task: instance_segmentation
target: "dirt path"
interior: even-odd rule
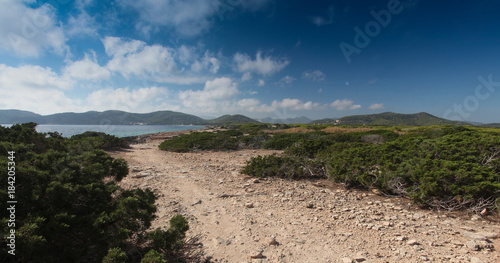
[[[171,216],[178,213],[188,217],[190,226],[189,235],[201,234],[204,250],[216,262],[430,262],[500,262],[500,253],[494,249],[500,247],[500,225],[476,216],[466,218],[418,209],[408,204],[408,200],[393,198],[383,198],[370,192],[349,191],[336,187],[327,180],[314,182],[304,181],[291,181],[275,178],[258,180],[238,173],[252,156],[271,154],[277,151],[261,150],[245,150],[233,152],[175,153],[160,151],[157,147],[159,140],[135,145],[128,151],[111,153],[114,157],[124,157],[130,165],[130,174],[121,182],[124,188],[148,187],[159,193],[157,218],[152,227],[167,227]]]

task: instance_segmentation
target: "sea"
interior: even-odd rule
[[[164,132],[169,132],[202,129],[206,126],[178,125],[45,125],[41,124],[36,127],[37,131],[42,133],[55,132],[61,133],[63,137],[69,137],[89,131],[103,132],[112,135],[119,137],[125,137]],[[10,124],[0,124],[1,126],[8,127],[13,126]]]

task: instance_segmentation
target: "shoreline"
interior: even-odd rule
[[[148,143],[167,140],[181,135],[188,134],[196,132],[211,132],[216,131],[219,129],[216,127],[210,127],[206,127],[201,129],[186,130],[166,132],[153,133],[134,136],[132,136],[122,137],[130,144],[139,144]]]

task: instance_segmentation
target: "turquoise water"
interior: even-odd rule
[[[48,132],[56,132],[61,133],[64,137],[68,137],[88,131],[93,131],[102,132],[119,137],[124,137],[155,133],[162,132],[171,132],[176,131],[200,129],[204,128],[204,126],[196,126],[174,125],[38,125],[36,129],[39,132],[47,133]],[[3,126],[12,126],[10,125],[2,125]]]

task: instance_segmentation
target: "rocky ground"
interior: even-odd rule
[[[203,251],[216,262],[500,262],[500,254],[497,250],[500,246],[500,224],[489,216],[460,214],[423,210],[411,205],[407,199],[382,197],[372,192],[346,190],[326,180],[316,181],[293,181],[276,178],[256,179],[241,174],[240,170],[252,156],[271,154],[278,151],[260,150],[245,150],[228,152],[176,153],[160,151],[157,146],[162,140],[146,140],[141,144],[133,145],[131,149],[111,153],[115,157],[123,157],[129,162],[130,174],[121,183],[124,188],[151,188],[161,197],[157,200],[158,212],[152,227],[167,228],[169,219],[178,212],[189,218],[189,236],[200,235]]]

